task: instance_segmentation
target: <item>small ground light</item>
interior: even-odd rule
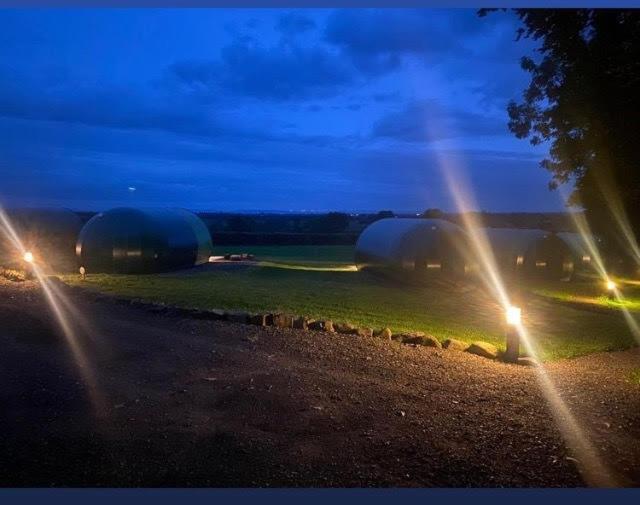
[[[520,343],[519,330],[518,328],[521,323],[521,308],[516,306],[509,306],[506,310],[506,320],[507,324],[506,333],[506,345],[505,360],[511,362],[517,362],[520,354]]]
[[[616,283],[611,280],[607,280],[606,283],[606,290],[607,288],[609,298],[614,298],[615,296],[616,286],[617,288]]]
[[[80,275],[83,280],[86,278],[86,270],[84,266],[81,266],[79,269],[79,271]]]
[[[521,309],[515,306],[511,306],[507,308],[506,314],[507,324],[511,326],[515,326],[520,324],[521,320]]]
[[[33,263],[34,259],[32,252],[28,251],[26,251],[23,256],[24,261],[28,263]]]

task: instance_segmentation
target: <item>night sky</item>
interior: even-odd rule
[[[7,206],[65,206],[80,210],[99,210],[118,205],[177,206],[198,210],[360,211],[390,209],[399,212],[436,207],[453,210],[441,174],[442,166],[460,166],[469,176],[479,209],[491,211],[549,211],[563,208],[559,196],[546,188],[550,175],[538,166],[547,149],[515,138],[507,129],[506,103],[520,96],[529,79],[519,66],[520,57],[533,51],[532,41],[514,41],[517,21],[511,13],[497,13],[480,19],[474,10],[182,10],[16,10],[0,12],[0,201]]]

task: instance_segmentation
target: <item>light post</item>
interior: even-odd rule
[[[519,328],[521,321],[521,308],[514,306],[509,306],[506,310],[506,344],[505,361],[514,363],[518,361],[520,352],[520,339]]]

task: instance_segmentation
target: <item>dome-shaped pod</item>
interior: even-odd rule
[[[97,272],[110,273],[153,273],[191,267],[206,262],[211,253],[211,237],[204,223],[196,215],[181,209],[147,209],[117,208],[96,215],[82,228],[76,247],[76,253],[80,264],[85,267],[87,273]]]
[[[461,228],[454,224],[443,220],[433,219],[419,219],[389,218],[376,221],[363,230],[356,243],[355,261],[359,270],[368,269],[392,272],[403,272],[412,277],[420,277],[433,273],[463,274],[465,270],[465,263],[462,257],[465,235]]]
[[[504,272],[508,274],[519,272],[529,276],[556,279],[570,278],[573,272],[573,256],[567,244],[555,234],[541,230],[510,229],[504,228],[485,228],[484,232],[491,247],[497,266]]]
[[[19,237],[25,249],[33,254],[40,266],[46,271],[74,271],[76,267],[74,250],[78,235],[82,226],[82,222],[79,216],[69,209],[57,208],[18,208],[5,211],[9,221]],[[20,254],[5,236],[0,235],[0,254],[2,262],[9,266],[15,263]]]
[[[592,235],[588,235],[586,239],[581,233],[561,232],[556,235],[567,244],[573,256],[574,272],[577,274],[594,271],[596,267],[595,259],[592,256],[590,244],[594,247],[599,254],[601,254],[600,249],[602,244],[600,239]]]

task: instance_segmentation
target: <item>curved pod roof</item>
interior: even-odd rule
[[[389,218],[377,221],[368,226],[361,234],[357,242],[355,259],[358,269],[371,268],[393,268],[418,271],[422,270],[463,269],[464,265],[460,255],[464,241],[464,233],[460,227],[447,221],[435,219],[415,219]]]
[[[484,230],[498,265],[502,269],[521,268],[529,274],[555,278],[570,277],[574,269],[573,258],[574,258],[568,245],[555,234],[543,230],[494,228],[488,228]]]
[[[149,209],[117,208],[95,215],[82,229],[76,247],[76,252],[79,262],[88,272],[121,273],[151,273],[190,267],[206,262],[211,253],[211,237],[205,225],[196,215],[181,209]]]

